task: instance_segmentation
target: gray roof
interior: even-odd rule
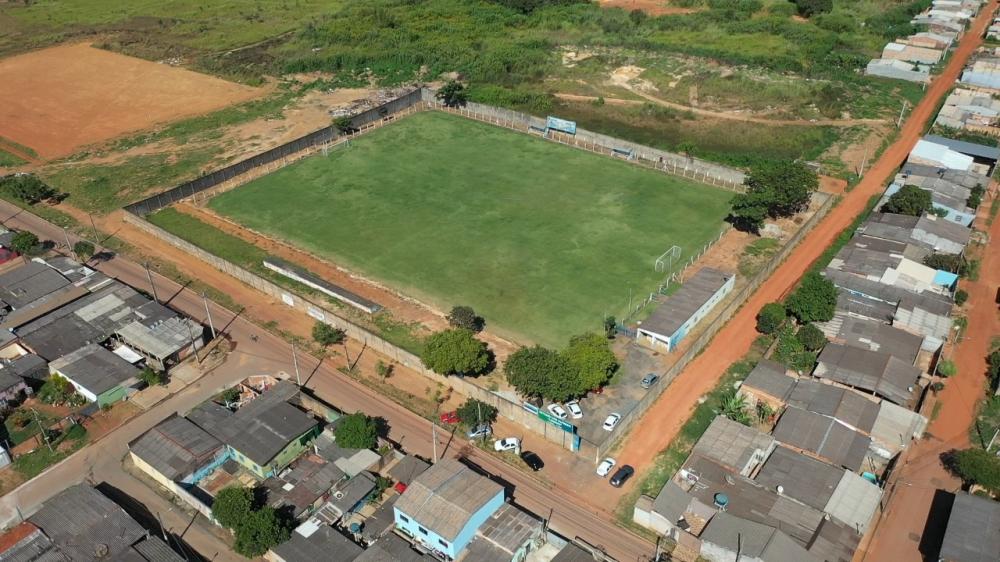
[[[721,512],[712,518],[701,535],[701,540],[726,548],[730,552],[739,552],[744,556],[766,562],[798,562],[819,561],[799,544],[775,528],[738,517],[726,512]]]
[[[24,377],[42,379],[48,377],[48,363],[45,359],[35,354],[29,353],[14,359],[3,365],[3,369],[12,373],[20,377]]]
[[[782,493],[819,510],[824,509],[840,482],[845,470],[784,447],[777,447],[756,475],[755,481],[771,490],[776,491],[778,486],[782,486]]]
[[[832,343],[826,346],[818,357],[818,364],[813,374],[817,377],[826,379],[871,392],[899,404],[907,404],[913,400],[917,381],[921,374],[920,369],[889,354]]]
[[[107,335],[78,317],[70,315],[59,319],[43,327],[26,334],[21,334],[21,339],[27,347],[42,357],[51,361],[57,359],[85,346],[102,342],[107,339]]]
[[[145,537],[146,531],[120,507],[92,487],[82,484],[78,484],[69,487],[47,501],[37,513],[30,517],[30,521],[39,527],[63,553],[73,560],[94,560],[96,554],[106,552],[106,558],[113,560],[130,550],[131,546]]]
[[[528,542],[541,533],[542,527],[542,522],[532,515],[509,503],[505,503],[479,527],[477,534],[500,549],[508,553],[507,560],[511,560],[515,552]]]
[[[962,492],[955,495],[939,557],[943,560],[962,562],[995,562],[1000,559],[1000,502]]]
[[[288,507],[294,517],[299,517],[318,500],[330,491],[335,484],[346,476],[335,464],[314,455],[307,454],[296,460],[288,469],[277,476],[266,479],[262,485],[266,495],[266,502],[277,509]]]
[[[409,542],[398,536],[390,533],[373,544],[357,557],[354,562],[406,562],[437,561],[429,554],[423,554],[413,549]]]
[[[858,230],[867,236],[917,245],[930,250],[952,253],[942,241],[958,246],[963,247],[968,244],[971,236],[971,229],[959,224],[933,216],[914,217],[906,215],[883,213],[873,213]]]
[[[885,304],[894,305],[908,292],[903,289],[884,284],[852,274],[827,267],[823,272],[824,276],[845,292],[868,297]],[[891,319],[892,312],[895,306],[891,306],[888,318]]]
[[[362,529],[362,534],[365,540],[370,542],[384,536],[388,531],[392,529],[395,523],[394,506],[399,495],[392,495],[389,499],[379,504],[376,508],[364,521]]]
[[[842,477],[824,510],[837,519],[862,533],[866,531],[881,500],[881,488],[854,472],[844,471]]]
[[[733,275],[708,267],[701,269],[693,276],[682,284],[681,288],[656,308],[649,318],[642,322],[641,329],[667,337],[671,336],[699,309],[716,293],[724,286]]]
[[[188,476],[204,465],[222,446],[222,442],[186,418],[175,415],[162,422],[145,433],[129,445],[130,451],[169,479],[174,480]]]
[[[363,552],[362,548],[330,526],[310,520],[300,526],[292,532],[289,540],[276,546],[272,550],[286,562],[312,562],[322,560],[341,560],[346,562],[353,560]]]
[[[458,534],[467,523],[472,515],[498,494],[503,494],[503,487],[478,474],[456,460],[447,458],[435,464],[411,482],[396,504],[396,509],[448,541],[454,541]]]
[[[724,416],[716,416],[705,432],[695,445],[692,451],[712,459],[721,464],[737,472],[742,472],[755,457],[762,458],[774,447],[774,440],[771,436],[732,420]]]
[[[955,183],[970,189],[978,185],[985,187],[989,182],[989,178],[976,172],[959,170],[944,169],[931,166],[914,163],[908,161],[903,164],[901,171],[904,174],[911,176],[923,176],[940,178],[947,181]]]
[[[61,553],[48,537],[31,522],[25,521],[0,536],[0,542],[6,547],[0,554],[0,559],[4,562],[69,562],[68,558]]]
[[[879,413],[870,433],[874,441],[894,451],[902,450],[911,440],[922,435],[928,420],[918,413],[888,401],[881,401]]]
[[[845,318],[835,338],[843,341],[847,345],[873,351],[878,351],[892,355],[910,364],[914,364],[920,351],[922,340],[920,336],[898,329],[883,322],[854,318]]]
[[[652,506],[653,511],[672,523],[676,523],[684,513],[690,504],[692,500],[691,496],[681,488],[673,481],[673,480],[669,480],[663,487],[654,500]]]
[[[996,160],[1000,159],[1000,149],[995,146],[991,146],[964,141],[951,139],[935,135],[928,134],[923,137],[924,140],[946,146],[950,149],[966,155],[990,160]]]
[[[796,379],[785,374],[786,368],[779,363],[763,358],[754,368],[743,382],[741,388],[745,388],[751,391],[760,391],[783,401],[785,400],[795,385]]]
[[[430,465],[429,463],[412,455],[406,455],[395,464],[389,471],[389,476],[394,480],[398,482],[408,483],[428,469]]]
[[[807,546],[810,553],[827,562],[851,562],[861,538],[855,529],[831,518],[822,520],[815,534]]]
[[[971,188],[956,182],[944,179],[937,176],[913,175],[898,174],[894,182],[901,185],[914,185],[923,189],[931,190],[934,193],[963,200],[967,199],[971,193]]]
[[[25,386],[26,384],[22,378],[11,372],[7,369],[0,369],[0,392],[5,392],[20,386]]]
[[[882,276],[886,270],[897,267],[902,261],[904,255],[866,248],[855,244],[849,244],[841,249],[830,262],[830,268],[858,275],[877,278]]]
[[[902,296],[898,303],[898,308],[905,310],[913,310],[918,308],[927,312],[933,315],[946,317],[950,316],[952,307],[952,302],[941,296],[931,293],[926,292],[919,294],[907,293]]]
[[[125,343],[156,358],[164,359],[191,345],[193,337],[200,340],[204,332],[204,327],[193,320],[182,317],[163,306],[151,301],[135,309],[136,320],[118,328],[116,332]]]
[[[844,312],[850,315],[883,322],[890,321],[893,319],[896,311],[896,306],[892,304],[866,296],[842,291],[838,294],[837,303],[837,311]],[[883,285],[885,287],[891,286]]]
[[[114,353],[96,344],[90,344],[56,360],[50,363],[50,369],[54,372],[58,372],[96,395],[98,395],[122,385],[128,384],[138,376],[140,370]]]
[[[366,497],[376,488],[376,479],[370,472],[362,472],[347,480],[341,481],[334,488],[334,493],[329,499],[326,505],[332,507],[334,511],[342,516],[350,512]],[[339,493],[340,497],[336,497]]]
[[[185,559],[172,550],[159,536],[151,535],[132,546],[132,550],[137,554],[136,558],[137,562],[183,562]]]
[[[869,399],[854,391],[824,383],[811,379],[802,379],[797,382],[787,401],[788,405],[812,412],[832,417],[843,423],[867,433],[872,429],[878,415],[879,405],[874,401]]]
[[[856,471],[861,467],[868,450],[871,439],[858,432],[850,429],[830,417],[789,406],[781,416],[773,432],[774,438],[780,442],[810,452],[831,463]]]
[[[31,261],[23,265],[0,274],[0,298],[15,310],[24,306],[44,296],[54,292],[70,284],[68,280],[56,270],[43,263]]]
[[[574,543],[569,542],[552,558],[550,562],[593,562],[595,559],[593,553],[582,548]]]

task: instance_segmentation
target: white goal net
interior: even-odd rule
[[[670,271],[680,258],[681,253],[681,249],[678,245],[673,245],[665,252],[654,261],[654,271],[659,272],[665,272]]]

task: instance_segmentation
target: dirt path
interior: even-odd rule
[[[1000,284],[1000,253],[995,248],[984,253],[980,279],[975,282],[963,282],[962,287],[970,294],[966,309],[969,321],[968,335],[951,352],[959,373],[948,380],[938,399],[941,405],[938,415],[928,428],[929,437],[919,442],[906,453],[896,475],[887,507],[867,548],[854,557],[856,561],[937,559],[937,552],[925,552],[940,545],[930,544],[921,551],[921,539],[927,526],[941,530],[946,521],[929,519],[936,489],[952,492],[960,488],[961,482],[945,470],[939,459],[940,454],[956,448],[961,449],[971,446],[968,434],[976,416],[976,403],[983,395],[987,380],[984,376],[991,337],[1000,334],[1000,318],[995,301],[997,288]],[[990,231],[991,240],[1000,242],[1000,221],[995,221]],[[980,207],[979,224],[984,224],[990,204],[989,200]]]
[[[981,38],[996,9],[998,0],[992,0],[982,11],[964,37],[943,73],[932,83],[924,97],[904,124],[897,141],[888,148],[859,183],[842,201],[800,244],[762,287],[752,295],[746,304],[716,336],[708,347],[676,378],[636,427],[642,430],[628,434],[618,460],[632,465],[640,472],[649,468],[657,454],[667,447],[690,416],[699,399],[712,389],[728,367],[747,352],[756,336],[755,316],[764,304],[781,299],[792,289],[806,270],[865,207],[870,197],[881,192],[884,185],[894,174],[923,133],[924,126],[934,115],[939,102],[955,81],[968,58],[981,43]]]
[[[713,111],[667,101],[635,88],[628,88],[631,92],[642,97],[649,102],[662,106],[702,116],[720,119],[771,125],[818,126],[851,127],[861,125],[883,125],[889,122],[882,119],[825,119],[803,120],[773,119],[729,112]],[[557,98],[569,101],[580,101],[589,102],[597,100],[597,96],[591,96],[563,93],[555,93]],[[604,97],[604,102],[611,105],[644,105],[646,101]]]
[[[611,8],[621,8],[628,11],[639,10],[653,16],[667,15],[688,14],[704,10],[706,8],[700,7],[692,7],[688,8],[684,7],[672,6],[670,0],[600,0],[599,2],[602,7]]]

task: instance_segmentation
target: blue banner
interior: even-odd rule
[[[546,124],[547,128],[556,130],[570,134],[575,135],[577,127],[577,124],[573,121],[564,120],[556,117],[548,116]]]

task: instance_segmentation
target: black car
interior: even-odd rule
[[[623,465],[614,473],[610,480],[610,484],[615,487],[620,487],[635,473],[634,468],[629,465]]]
[[[536,453],[529,451],[524,451],[521,455],[521,459],[534,471],[538,471],[544,467],[544,464],[542,460]]]

